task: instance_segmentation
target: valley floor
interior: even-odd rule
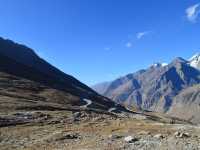
[[[0,150],[20,150],[24,149],[29,150],[78,150],[176,150],[196,150],[200,149],[200,127],[187,124],[171,124],[169,120],[158,120],[152,119],[139,115],[134,115],[127,117],[119,118],[119,117],[93,113],[89,112],[77,112],[73,113],[69,111],[34,111],[30,112],[23,112],[1,113],[0,121]]]

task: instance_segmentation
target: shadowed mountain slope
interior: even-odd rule
[[[1,110],[7,107],[15,109],[22,109],[21,105],[22,106],[31,107],[35,109],[43,108],[47,106],[53,106],[65,108],[75,108],[77,109],[87,107],[85,108],[98,109],[104,111],[106,111],[114,107],[118,110],[124,109],[115,103],[104,97],[98,94],[88,87],[73,77],[64,73],[48,63],[44,60],[37,56],[34,51],[27,47],[22,45],[17,44],[9,40],[5,40],[1,38],[0,41],[0,80]],[[86,107],[87,101],[84,99],[88,99],[92,103]]]

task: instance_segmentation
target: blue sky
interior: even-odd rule
[[[41,56],[54,65],[68,74],[72,75],[88,85],[92,85],[99,82],[112,80],[118,77],[147,67],[154,62],[169,62],[175,57],[179,56],[187,58],[200,51],[200,0],[106,0],[0,0],[0,36],[11,39],[17,42],[22,43],[34,49]]]

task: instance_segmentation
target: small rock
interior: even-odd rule
[[[180,136],[181,138],[185,138],[190,137],[190,134],[186,132],[187,133],[181,133]]]
[[[55,140],[57,140],[58,141],[68,139],[77,139],[81,137],[77,134],[69,133],[67,134],[66,134],[61,137]]]
[[[186,132],[187,133],[182,133],[177,131],[177,132],[174,133],[175,136],[179,138],[185,138],[190,137],[190,134]]]
[[[111,135],[113,134],[109,135],[109,138],[112,139],[118,139],[124,137],[120,135]]]
[[[132,141],[134,138],[132,136],[128,136],[123,139],[127,142],[128,142]]]
[[[153,137],[156,138],[160,139],[165,137],[161,134],[157,134]]]
[[[179,137],[181,133],[178,131],[174,133],[174,136]]]
[[[138,141],[138,139],[131,136],[128,136],[124,138],[125,141],[129,143],[133,143],[137,141]]]

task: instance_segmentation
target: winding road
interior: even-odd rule
[[[114,107],[112,109],[111,107],[108,111],[109,112],[111,112],[117,109]]]
[[[86,108],[93,103],[92,102],[92,101],[88,99],[84,98],[83,101],[87,103],[86,104],[81,106],[82,108]],[[113,107],[111,108],[109,108],[108,111],[109,112],[115,111],[117,108]]]
[[[88,99],[85,99],[84,97],[83,101],[87,103],[86,104],[80,107],[86,108],[93,103],[92,102],[92,101]]]

